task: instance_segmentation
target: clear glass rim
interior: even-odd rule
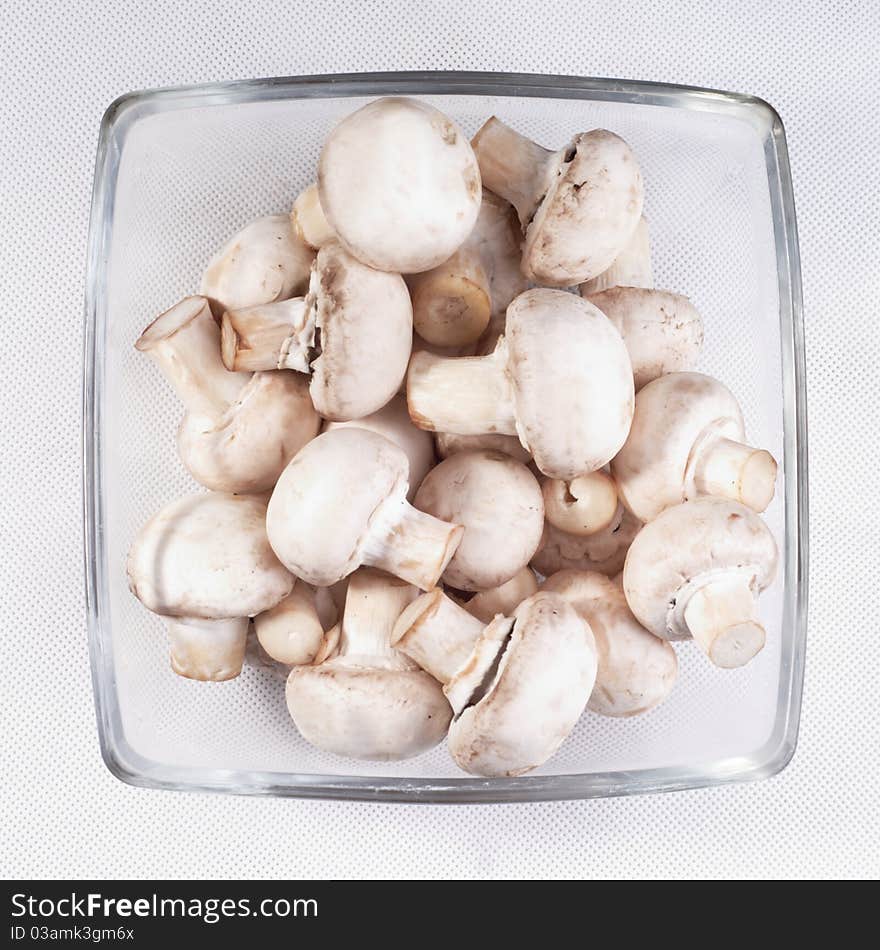
[[[695,87],[616,79],[485,72],[424,71],[326,75],[248,80],[134,92],[119,97],[106,110],[100,127],[91,209],[85,301],[83,397],[83,498],[85,590],[92,679],[101,755],[111,774],[130,785],[174,790],[314,798],[435,803],[485,803],[578,799],[680,790],[770,777],[786,767],[796,750],[801,705],[806,641],[808,582],[808,502],[806,390],[801,276],[793,189],[784,126],[774,107],[754,96]],[[715,113],[747,121],[762,136],[774,229],[778,281],[783,391],[783,452],[785,476],[785,593],[782,626],[792,634],[783,640],[776,721],[769,741],[753,756],[712,761],[697,766],[491,779],[470,777],[458,779],[351,776],[178,767],[145,759],[127,744],[119,710],[109,625],[108,568],[104,539],[102,444],[103,341],[106,328],[106,268],[112,231],[119,161],[127,132],[133,123],[151,113],[211,105],[243,104],[270,100],[378,96],[388,94],[510,96],[600,100]]]

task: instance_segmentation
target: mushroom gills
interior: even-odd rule
[[[444,691],[454,711],[456,719],[468,709],[480,703],[491,691],[497,681],[502,664],[513,635],[516,622],[513,618],[499,617],[488,626],[475,646],[468,662],[445,687]]]

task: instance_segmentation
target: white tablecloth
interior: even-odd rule
[[[877,183],[880,148],[880,6],[867,2],[766,4],[765,0],[675,3],[554,3],[280,2],[204,0],[134,4],[5,0],[0,13],[0,223],[0,346],[3,376],[0,400],[0,632],[2,734],[0,871],[6,876],[186,877],[281,876],[462,876],[877,875],[880,871],[880,495],[877,372],[880,365],[880,201]],[[121,92],[144,87],[260,76],[412,68],[512,70],[653,79],[752,92],[773,102],[786,124],[797,198],[806,303],[811,451],[812,587],[805,695],[799,750],[783,775],[759,784],[623,800],[486,807],[426,807],[263,800],[153,792],[125,787],[107,773],[98,754],[88,667],[81,574],[80,447],[81,314],[90,187],[99,121],[104,108]]]

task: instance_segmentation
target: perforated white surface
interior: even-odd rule
[[[880,282],[880,206],[873,182],[880,138],[876,87],[880,13],[866,4],[798,4],[771,15],[763,3],[687,4],[660,14],[652,4],[582,8],[574,24],[571,4],[437,4],[434,18],[409,3],[225,4],[159,4],[111,16],[99,5],[6,4],[1,22],[0,178],[3,188],[0,266],[6,290],[1,344],[7,385],[0,409],[6,447],[0,457],[3,639],[2,871],[13,875],[136,876],[442,876],[880,874],[880,702],[877,688],[878,542],[875,366],[880,362],[880,338],[874,317]],[[699,84],[756,93],[774,103],[786,123],[798,204],[807,318],[812,504],[812,597],[805,700],[799,751],[786,773],[761,784],[630,800],[461,808],[266,801],[149,792],[123,787],[106,772],[98,756],[88,672],[81,586],[79,417],[81,306],[89,193],[99,115],[116,94],[139,87],[252,76],[396,68],[502,69],[623,76]],[[218,234],[240,214],[212,190],[203,199],[218,210]],[[681,244],[674,278],[703,247],[694,242]],[[176,262],[169,277],[172,294],[187,287],[187,271]],[[145,285],[161,261],[143,260]],[[268,181],[266,211],[276,198]]]

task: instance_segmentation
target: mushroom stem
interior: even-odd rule
[[[184,299],[155,319],[144,331],[135,344],[136,349],[147,353],[161,369],[188,411],[194,415],[217,419],[233,404],[250,377],[250,373],[230,373],[225,367],[220,356],[220,331],[214,319],[207,298],[192,295]]]
[[[290,217],[294,233],[303,243],[316,250],[335,239],[335,234],[326,217],[320,202],[317,183],[313,183],[300,194],[294,202]]]
[[[405,608],[419,594],[409,583],[374,570],[361,568],[351,576],[347,593],[339,643],[339,657],[367,657],[402,661],[400,668],[410,668],[411,664],[400,657],[397,650],[392,647],[392,634],[396,622]]]
[[[176,674],[193,680],[218,682],[235,678],[240,674],[245,656],[249,621],[247,617],[228,619],[211,620],[194,618],[167,617],[166,621],[170,642],[171,667]]]
[[[412,659],[423,669],[444,685],[450,682],[467,661],[483,631],[484,624],[436,588],[417,598],[400,615],[395,625],[391,641],[394,646]]]
[[[605,472],[598,470],[567,481],[554,479],[547,479],[542,486],[546,518],[555,527],[564,532],[579,536],[588,536],[606,529],[615,518],[618,507],[617,488],[612,478]]]
[[[487,356],[454,358],[438,356],[425,351],[414,354],[411,360],[407,377],[407,400],[411,419],[420,428],[459,435],[478,435],[486,433],[517,434],[513,388],[506,370],[507,360],[506,340],[502,337],[493,352]]]
[[[487,120],[474,137],[471,143],[479,165],[483,186],[514,206],[524,229],[529,224],[548,189],[556,168],[556,153],[533,142],[493,116]]]
[[[246,370],[251,371],[287,369],[308,373],[314,347],[316,310],[310,297],[300,297],[238,310],[226,311],[222,316],[221,345],[222,360],[227,370]]]
[[[361,561],[365,565],[379,568],[423,590],[429,590],[435,586],[458,547],[463,533],[463,526],[448,523],[416,509],[402,497],[392,496],[381,504],[371,519]]]
[[[758,512],[764,511],[773,498],[778,465],[770,453],[724,437],[713,440],[697,457],[694,469],[694,485],[700,494],[724,497],[744,504]]]
[[[746,576],[735,575],[709,582],[691,596],[684,610],[684,619],[694,640],[715,665],[724,668],[737,668],[749,662],[764,646],[766,636],[764,628],[755,617],[755,598]]]

